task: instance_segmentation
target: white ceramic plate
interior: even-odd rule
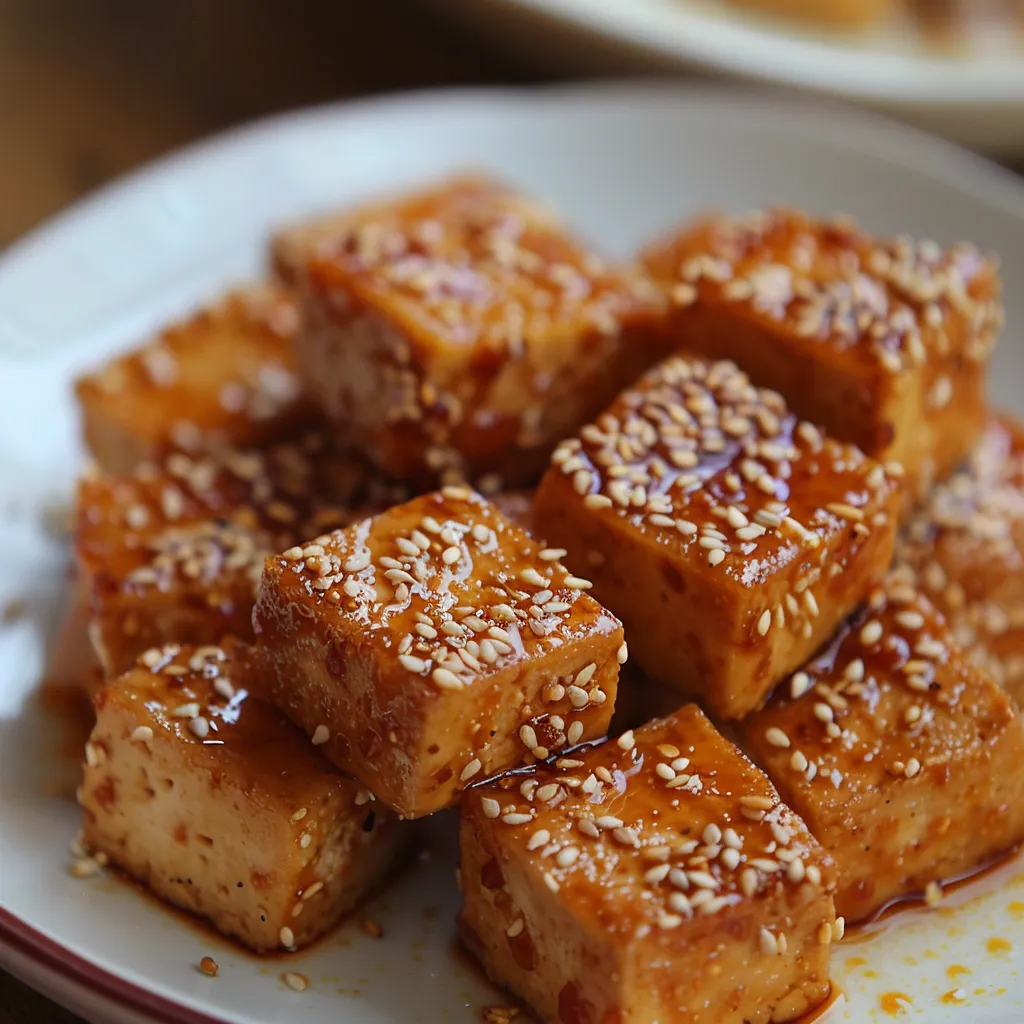
[[[960,39],[960,48],[955,54],[929,46],[914,28],[903,22],[857,33],[830,32],[776,19],[759,18],[723,0],[435,0],[439,11],[454,13],[514,45],[557,65],[593,73],[617,69],[699,68],[866,103],[977,149],[1012,156],[1024,156],[1024,36],[988,31]]]
[[[265,122],[200,145],[119,183],[60,217],[0,257],[0,607],[13,598],[25,602],[25,616],[0,627],[0,963],[97,1022],[198,1021],[394,1024],[478,1021],[481,1006],[507,1003],[454,950],[453,818],[445,816],[426,825],[427,853],[365,912],[386,929],[378,942],[348,924],[306,954],[259,961],[227,945],[110,878],[72,879],[66,849],[77,828],[73,768],[58,754],[60,731],[35,700],[43,656],[66,589],[66,554],[40,526],[43,508],[67,499],[79,452],[69,382],[75,373],[258,266],[268,224],[467,165],[487,166],[551,200],[609,250],[623,255],[657,231],[709,204],[742,209],[776,200],[852,213],[876,230],[976,241],[1004,255],[1009,328],[997,359],[996,396],[1023,412],[1024,358],[1015,335],[1024,321],[1024,187],[1002,172],[937,142],[857,116],[726,93],[665,86],[592,87],[540,92],[435,94],[320,109]],[[846,996],[831,1020],[887,1019],[881,999],[903,992],[908,1013],[924,1021],[1017,1024],[1023,1019],[1024,863],[1019,859],[956,895],[937,912],[900,917],[879,936],[838,948],[833,977]],[[307,974],[312,986],[301,996],[281,984],[285,969]],[[208,953],[221,964],[218,979],[204,978],[195,966]],[[943,995],[959,990],[959,1004],[943,1002]]]

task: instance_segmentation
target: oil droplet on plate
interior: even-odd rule
[[[961,1004],[967,999],[967,992],[962,987],[945,993],[941,998],[942,1003],[949,1005],[956,1005]]]
[[[951,980],[955,980],[962,976],[969,975],[972,973],[971,969],[964,965],[958,964],[952,964],[946,968],[946,974]]]
[[[1024,902],[1018,901],[1014,901],[1007,905],[1007,909],[1011,916],[1019,920],[1024,919]]]
[[[909,1010],[913,1003],[912,999],[904,993],[896,992],[884,993],[880,998],[880,1006],[883,1011],[889,1015],[894,1017],[906,1014]]]
[[[1012,951],[1013,947],[1012,943],[1007,939],[1000,937],[991,937],[985,945],[989,953],[995,955],[1000,955]]]

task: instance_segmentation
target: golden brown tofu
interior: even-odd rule
[[[614,704],[619,665],[627,656],[620,622],[583,592],[590,582],[572,575],[558,562],[559,550],[547,549],[501,515],[494,506],[465,488],[447,487],[267,560],[254,622],[269,665],[272,700],[308,732],[329,758],[405,817],[417,817],[451,805],[467,784],[605,733]]]
[[[215,644],[223,635],[251,636],[251,613],[265,556],[294,544],[299,538],[351,521],[351,513],[318,502],[319,478],[316,451],[300,445],[284,445],[265,453],[232,451],[194,457],[172,452],[159,468],[145,463],[132,476],[83,478],[79,483],[75,545],[78,571],[90,598],[92,643],[108,676],[126,671],[143,650],[169,642]]]
[[[313,406],[304,396],[295,364],[293,342],[299,315],[290,292],[270,286],[231,293],[220,303],[201,310],[182,323],[169,327],[153,340],[76,381],[85,443],[102,468],[111,473],[129,473],[142,461],[159,459],[171,451],[199,452],[221,447],[261,447],[285,440],[319,420]]]
[[[664,307],[658,291],[637,272],[608,267],[536,204],[487,179],[465,177],[374,207],[351,211],[343,231],[337,222],[330,242],[318,244],[302,275],[303,326],[296,345],[307,387],[335,426],[338,442],[363,448],[386,472],[402,479],[497,478],[512,487],[537,478],[553,445],[592,416],[665,350],[657,331]]]
[[[835,910],[849,920],[861,920],[896,897],[923,891],[929,884],[961,875],[1024,839],[1024,725],[1009,698],[989,677],[968,663],[942,617],[922,595],[896,580],[879,590],[821,654],[780,689],[765,709],[739,724],[742,743],[837,862],[839,881]]]
[[[845,221],[819,221],[796,211],[777,209],[737,218],[708,218],[649,248],[644,265],[674,303],[669,329],[678,344],[709,356],[735,360],[759,384],[780,391],[796,413],[880,460],[896,460],[905,467],[910,493],[918,493],[953,469],[978,438],[985,418],[985,381],[989,358],[1003,320],[997,264],[966,243],[944,250],[933,242],[875,240]]]
[[[172,645],[146,652],[132,670],[103,689],[96,701],[97,722],[87,746],[82,793],[85,844],[171,903],[207,918],[217,929],[256,950],[296,949],[326,931],[391,870],[408,833],[360,784],[342,776],[278,710],[247,693],[247,650],[227,639],[223,646],[183,647]]]
[[[636,664],[653,678],[701,700],[715,715],[738,718],[760,705],[776,682],[807,660],[884,574],[892,554],[899,487],[883,467],[850,445],[839,444],[791,414],[778,394],[754,387],[734,364],[680,355],[663,362],[625,392],[595,422],[558,447],[533,503],[538,533],[567,550],[566,564],[594,581],[594,596],[623,619]]]
[[[829,946],[839,927],[833,910],[834,868],[801,820],[782,803],[768,780],[691,704],[667,718],[583,752],[473,788],[462,803],[460,881],[465,903],[460,918],[461,935],[495,982],[509,987],[545,1024],[649,1024],[654,1021],[700,1024],[754,1024],[790,1021],[822,1002],[829,995]]]
[[[76,690],[91,701],[105,681],[105,674],[90,639],[91,605],[89,592],[76,578],[72,584],[69,602],[64,613],[54,642],[48,653],[45,676],[47,685],[64,691]]]
[[[902,531],[897,543],[897,562],[908,580],[921,589],[944,614],[968,660],[985,670],[1010,693],[1019,707],[1024,707],[1024,428],[1006,414],[991,417],[982,437],[962,469],[932,492]]]

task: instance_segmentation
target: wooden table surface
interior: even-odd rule
[[[548,79],[548,70],[519,56],[512,57],[450,23],[416,0],[180,0],[170,3],[141,3],[135,0],[0,0],[0,249],[45,218],[106,181],[178,146],[241,121],[297,106],[385,91],[446,85],[513,83]],[[76,1018],[0,971],[0,1024],[82,1024]]]

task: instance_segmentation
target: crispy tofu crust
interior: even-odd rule
[[[387,473],[428,484],[438,479],[496,477],[513,487],[536,480],[553,445],[588,419],[665,351],[658,331],[664,305],[658,292],[638,272],[609,267],[540,206],[500,184],[480,177],[459,177],[423,191],[331,219],[323,232],[309,229],[311,255],[300,277],[304,324],[296,345],[307,386],[335,426],[338,441],[363,448]]]
[[[928,884],[963,874],[1024,839],[1024,725],[1007,695],[986,675],[968,663],[941,615],[914,589],[895,579],[874,595],[822,654],[783,686],[764,710],[738,724],[743,744],[837,862],[840,876],[835,909],[849,920],[860,920],[900,895],[922,892]]]
[[[110,473],[128,474],[141,462],[158,459],[172,451],[198,452],[222,447],[261,447],[280,442],[316,424],[319,418],[312,403],[304,396],[292,346],[299,319],[292,293],[271,285],[232,292],[221,301],[162,331],[156,338],[78,379],[74,388],[80,404],[82,431],[87,447],[102,468]]]
[[[619,664],[626,656],[621,623],[584,592],[590,582],[572,575],[558,562],[559,550],[546,549],[467,488],[449,487],[267,559],[254,621],[268,664],[271,699],[308,732],[337,765],[360,780],[403,816],[417,817],[450,805],[469,783],[605,733],[614,704]]]
[[[759,770],[719,734],[692,704],[671,716],[592,748],[474,788],[463,798],[461,828],[462,936],[493,980],[510,988],[544,1022],[647,1024],[653,1020],[729,1024],[790,1021],[823,1001],[829,993],[828,957],[835,927],[833,863]]]
[[[795,412],[878,459],[899,461],[905,467],[910,493],[918,493],[953,469],[978,438],[985,418],[985,382],[989,358],[1004,320],[996,262],[967,243],[943,250],[933,242],[873,239],[845,220],[822,221],[793,210],[775,209],[742,217],[709,217],[648,248],[642,262],[673,303],[668,327],[678,344],[716,358],[735,359],[756,382],[781,392]]]
[[[257,951],[300,948],[328,929],[391,870],[408,836],[403,828],[363,787],[339,774],[277,710],[247,693],[248,650],[228,639],[223,645],[196,648],[173,645],[146,652],[132,671],[105,687],[96,700],[97,722],[87,747],[82,792],[85,843],[169,902],[208,919],[219,930]]]
[[[733,364],[680,355],[663,362],[620,396],[601,417],[558,447],[534,500],[538,533],[567,549],[566,563],[594,581],[594,595],[624,620],[635,661],[650,676],[702,701],[716,716],[739,717],[759,706],[776,683],[813,654],[885,573],[893,550],[899,494],[896,480],[879,464],[851,446],[838,443],[789,412],[779,394],[755,387]]]
[[[321,478],[316,443],[280,446],[267,452],[226,452],[197,456],[172,453],[158,466],[145,464],[129,477],[86,476],[78,485],[75,543],[77,568],[90,603],[92,642],[107,676],[126,671],[144,650],[168,642],[214,644],[224,635],[252,637],[251,615],[264,558],[295,543],[301,537],[346,523],[359,514],[320,501]]]
[[[936,487],[900,533],[896,557],[906,579],[925,593],[946,617],[968,659],[1001,683],[1019,707],[1024,706],[1024,428],[1007,414],[992,415],[981,439],[964,466],[947,481]]]

